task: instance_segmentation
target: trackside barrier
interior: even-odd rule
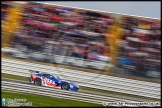
[[[38,64],[23,62],[14,60],[4,59],[2,57],[2,73],[4,73],[22,76],[29,77],[29,70],[35,70],[52,73],[57,75],[62,79],[69,79],[75,82],[80,86],[82,86],[94,88],[98,89],[107,90],[111,91],[124,93],[136,95],[148,97],[160,99],[161,98],[160,91],[161,93],[160,84],[142,81],[140,81],[129,79],[116,77],[104,75],[97,74],[80,71],[73,70],[69,69],[60,68],[51,66],[47,66]]]

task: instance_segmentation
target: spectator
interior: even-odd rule
[[[136,66],[136,69],[141,70],[146,72],[147,69],[143,67],[146,63],[145,61],[149,59],[148,58],[151,60],[157,60],[157,58],[161,58],[161,57],[160,53],[155,53],[158,52],[158,48],[154,46],[157,46],[159,45],[155,44],[156,43],[158,42],[154,40],[158,40],[159,42],[159,39],[156,39],[155,34],[155,30],[153,25],[154,19],[153,22],[149,22],[144,20],[140,20],[140,18],[129,18],[127,17],[122,21],[124,26],[125,31],[129,30],[130,33],[134,35],[127,34],[126,32],[125,38],[122,39],[127,42],[127,44],[123,44],[123,46],[120,42],[119,46],[123,48],[126,50],[121,50],[121,52],[119,53],[124,53],[119,55],[119,59],[120,57],[120,55],[127,55],[127,57],[130,56],[132,58],[142,58],[137,60],[136,59],[136,63],[132,65]],[[147,32],[142,32],[141,32],[143,29],[147,30]],[[151,34],[151,32],[148,32],[148,31],[153,31],[154,29],[154,34]],[[135,31],[137,30],[134,29],[139,29],[140,32]],[[121,64],[125,64],[125,62],[121,62]],[[138,74],[138,70],[136,75],[141,75],[139,74]]]

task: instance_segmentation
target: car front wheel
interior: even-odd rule
[[[63,85],[62,83],[61,89],[68,90],[70,89],[70,85],[68,83],[64,83]]]

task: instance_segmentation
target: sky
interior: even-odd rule
[[[45,1],[44,3],[56,4],[59,5],[70,6],[80,8],[96,10],[109,12],[116,13],[132,15],[138,16],[147,17],[153,18],[160,19],[161,14],[159,13],[161,13],[160,8],[160,2],[156,1],[155,2],[151,1],[150,2],[148,1],[138,2],[132,1],[134,2],[120,2],[114,1],[116,2],[108,1],[92,1],[94,2],[86,1],[88,2],[84,1],[67,1],[69,2],[65,1],[60,2],[54,1]]]

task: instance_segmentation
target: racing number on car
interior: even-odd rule
[[[48,80],[47,83],[47,85],[51,85],[52,84],[52,80]]]
[[[47,85],[50,85],[49,79],[47,79],[46,82]]]
[[[44,82],[45,83],[48,85],[53,86],[55,85],[55,82],[51,80],[47,79],[45,79]]]
[[[51,86],[55,86],[56,85],[54,81],[52,80],[50,80],[50,84]]]

